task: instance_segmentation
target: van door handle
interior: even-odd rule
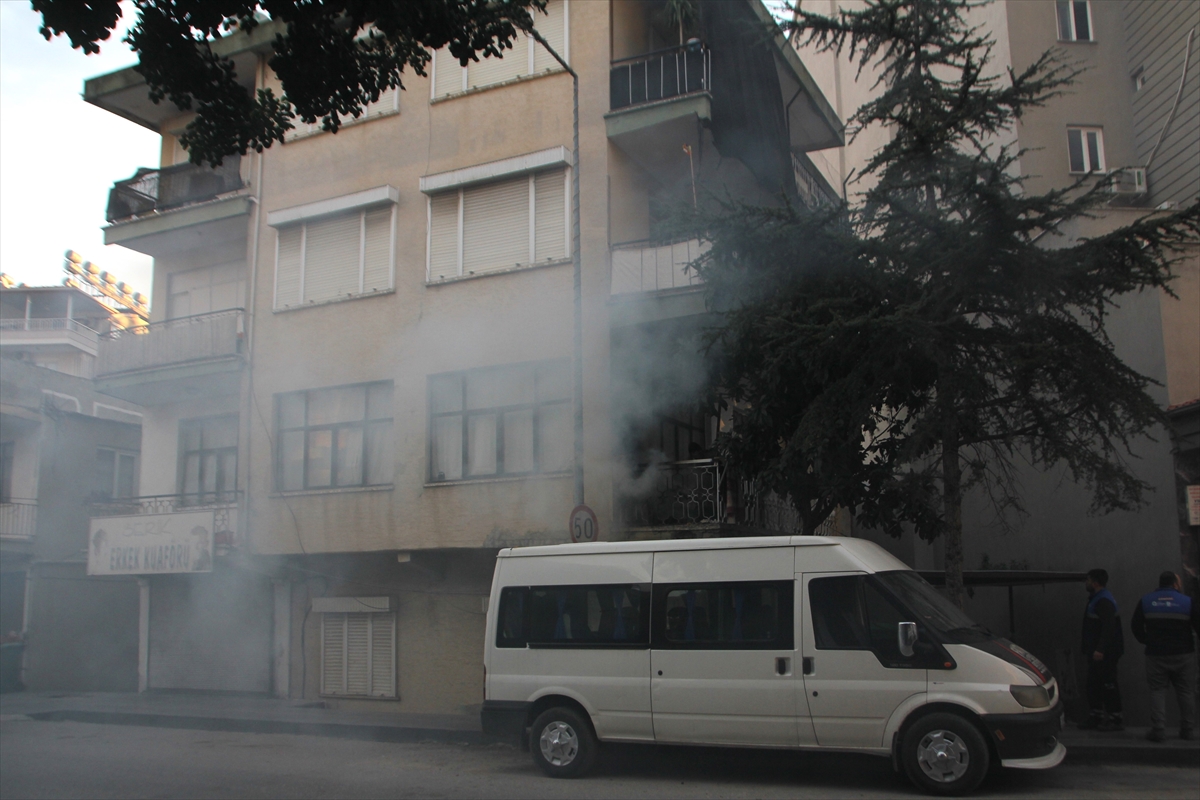
[[[812,675],[814,672],[814,659],[811,657],[802,657],[802,670],[804,675]]]
[[[790,671],[790,659],[785,657],[777,657],[775,660],[776,674],[782,676],[788,675]]]

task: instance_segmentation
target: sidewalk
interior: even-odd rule
[[[481,732],[478,714],[420,714],[349,711],[327,708],[319,701],[296,701],[256,695],[175,692],[121,693],[28,692],[0,695],[0,718],[25,717],[43,721],[64,721],[242,732],[298,734],[390,742],[431,742],[465,744],[485,744],[494,741]],[[1167,741],[1157,745],[1144,739],[1146,728],[1131,728],[1118,734],[1079,730],[1069,723],[1060,738],[1068,750],[1068,762],[1114,762],[1190,766],[1200,765],[1200,741],[1180,741],[1172,730]]]

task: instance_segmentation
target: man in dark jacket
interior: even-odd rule
[[[1107,588],[1108,574],[1103,568],[1088,571],[1086,585],[1089,596],[1082,628],[1082,650],[1087,666],[1086,692],[1090,711],[1088,720],[1079,727],[1102,731],[1119,731],[1124,729],[1121,697],[1118,682],[1118,663],[1123,651],[1123,637],[1116,600]]]
[[[1151,729],[1146,738],[1159,743],[1165,740],[1166,694],[1168,684],[1174,686],[1180,710],[1180,738],[1187,739],[1195,738],[1195,706],[1193,687],[1196,670],[1195,648],[1193,634],[1200,634],[1200,615],[1197,604],[1181,591],[1181,584],[1177,574],[1167,571],[1159,576],[1159,589],[1142,597],[1132,617],[1131,626],[1135,638],[1145,645],[1146,669],[1151,701]]]

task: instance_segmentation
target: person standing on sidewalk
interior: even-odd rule
[[[1124,649],[1123,637],[1116,600],[1107,588],[1108,574],[1105,569],[1092,569],[1087,574],[1086,586],[1089,596],[1082,627],[1082,649],[1087,666],[1086,690],[1090,717],[1079,727],[1101,731],[1124,731],[1122,704],[1118,681],[1118,663]]]
[[[1195,738],[1195,698],[1193,690],[1196,668],[1194,633],[1200,634],[1200,615],[1197,604],[1181,591],[1181,581],[1175,573],[1168,571],[1159,576],[1159,589],[1142,597],[1131,619],[1131,628],[1136,639],[1145,645],[1146,672],[1150,693],[1151,729],[1146,737],[1153,742],[1165,741],[1166,697],[1168,683],[1174,687],[1180,710],[1180,738],[1187,740]]]

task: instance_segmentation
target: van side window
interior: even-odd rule
[[[655,647],[670,648],[719,649],[792,649],[794,639],[792,618],[793,600],[793,582],[764,582],[714,583],[657,586],[655,600]]]
[[[885,667],[912,667],[917,665],[912,659],[903,657],[899,651],[897,628],[900,621],[914,621],[911,614],[906,615],[866,576],[858,575],[812,579],[809,584],[810,611],[813,623],[816,648],[830,650],[871,650]]]
[[[645,587],[634,585],[506,587],[502,592],[497,617],[496,645],[501,648],[546,647],[648,647],[649,592]]]

